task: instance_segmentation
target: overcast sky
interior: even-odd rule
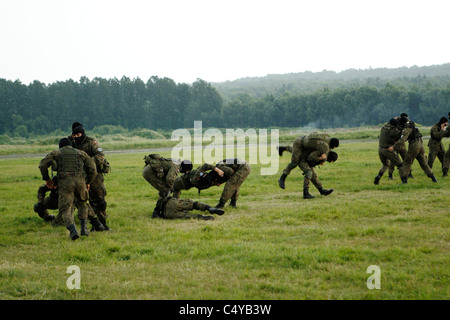
[[[324,70],[342,71],[350,68],[361,69],[384,67],[390,68],[433,65],[450,62],[449,11],[450,1],[446,0],[353,0],[119,0],[0,0],[0,78],[20,81],[25,84],[38,80],[47,84],[70,79],[79,81],[81,76],[110,78],[126,76],[133,79],[138,77],[145,82],[152,76],[167,77],[178,83],[191,83],[199,78],[209,82],[220,82],[239,78],[308,71],[317,72]]]

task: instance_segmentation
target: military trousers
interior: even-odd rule
[[[401,159],[403,163],[406,157],[407,151],[406,145],[403,143],[394,146],[394,152],[396,152],[401,158]],[[396,165],[391,161],[389,168],[389,173],[392,174],[395,170]]]
[[[432,170],[428,165],[426,160],[425,151],[423,143],[422,138],[418,138],[410,141],[405,161],[403,166],[399,169],[400,177],[406,179],[409,175],[413,163],[416,158],[419,164],[426,175],[429,176],[433,174]]]
[[[450,145],[449,143],[449,147],[446,153],[445,154],[444,158],[443,171],[444,173],[449,171],[450,167]]]
[[[436,158],[437,156],[438,158],[441,163],[443,169],[444,167],[445,150],[442,141],[430,140],[428,145],[429,149],[428,160],[428,165],[431,169],[433,166],[433,164]]]
[[[245,163],[240,166],[238,170],[236,170],[225,184],[224,188],[221,195],[220,199],[225,203],[231,198],[232,201],[237,201],[239,194],[240,187],[249,175],[251,171],[251,167],[249,164]]]
[[[283,171],[283,174],[287,176],[288,175],[289,175],[292,170],[299,165],[300,160],[302,152],[302,144],[304,136],[301,137],[298,137],[295,139],[292,148],[288,147],[286,151],[288,151],[292,152],[291,159],[291,161],[286,167]]]
[[[107,203],[105,199],[107,194],[106,189],[104,182],[104,175],[99,172],[90,185],[89,196],[89,204],[90,202],[89,211],[93,210],[97,216],[100,216],[106,219],[108,217],[106,211]]]
[[[74,211],[74,204],[78,209],[78,215],[79,219],[87,219],[89,214],[88,211],[87,201],[89,196],[87,191],[86,184],[84,177],[80,176],[70,176],[62,177],[60,174],[58,177],[58,208],[63,220],[66,227],[67,227],[74,223],[73,213]]]
[[[380,160],[382,162],[382,166],[379,171],[379,175],[381,176],[391,167],[395,167],[395,166],[399,167],[403,162],[395,151],[389,151],[388,148],[381,147],[380,146],[378,151]],[[406,159],[406,154],[405,157]]]
[[[304,176],[303,189],[309,189],[310,183],[312,182],[314,186],[318,189],[322,189],[322,184],[318,178],[318,177],[313,167],[310,167],[306,162],[302,161],[298,164],[299,167],[302,171]]]
[[[193,210],[207,211],[210,207],[209,205],[199,202],[195,202],[190,199],[184,199],[170,198],[165,205],[163,212],[164,218],[169,219],[185,219],[196,218],[200,217],[200,215],[189,212]]]

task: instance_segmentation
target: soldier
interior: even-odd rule
[[[38,189],[38,195],[37,193],[38,202],[34,206],[34,211],[42,218],[46,221],[52,221],[52,226],[64,226],[64,222],[62,217],[60,213],[56,216],[56,218],[48,213],[48,210],[58,210],[58,196],[59,198],[57,176],[51,178],[54,186],[51,190],[46,184],[41,185]],[[105,229],[95,215],[92,209],[90,209],[88,215],[88,219],[93,226],[93,230],[98,231],[104,231]],[[50,192],[50,196],[46,197],[46,192]],[[85,205],[89,207],[89,203]]]
[[[381,178],[386,171],[391,167],[391,163],[399,168],[404,165],[402,161],[394,150],[392,151],[389,150],[390,147],[395,145],[395,141],[399,139],[401,131],[397,129],[397,127],[399,120],[394,118],[387,123],[382,127],[379,138],[379,147],[378,152],[382,165],[377,176],[375,177],[374,184],[378,185]]]
[[[414,159],[417,159],[424,173],[436,183],[438,182],[433,173],[431,169],[427,164],[425,154],[425,150],[423,145],[422,136],[418,129],[415,126],[414,122],[405,117],[401,117],[399,120],[399,129],[401,129],[401,137],[395,144],[407,141],[409,142],[407,155],[405,160],[399,170],[400,175],[402,183],[406,184],[411,168]],[[393,152],[395,145],[388,148],[389,151]]]
[[[192,170],[192,163],[188,160],[181,161],[177,159],[164,158],[157,154],[151,154],[144,157],[145,165],[142,174],[144,179],[160,192],[158,194],[160,200],[167,198],[173,190],[175,182],[179,172],[184,173],[188,172]],[[160,214],[158,206],[156,206],[151,217],[156,218]]]
[[[54,210],[58,209],[58,194],[56,186],[57,186],[57,176],[52,177],[55,188],[52,189],[48,188],[46,184],[41,185],[38,189],[37,197],[38,201],[34,206],[34,210],[40,217],[46,221],[55,221],[55,216],[48,213],[48,209]],[[50,191],[49,197],[45,197],[46,193]],[[61,218],[61,216],[58,217]]]
[[[442,165],[442,169],[444,169],[444,165],[445,149],[443,144],[441,140],[448,132],[447,127],[448,123],[448,119],[446,117],[442,117],[439,122],[435,124],[431,127],[430,134],[430,139],[428,143],[429,150],[428,161],[428,167],[432,168],[434,161],[437,156]]]
[[[407,152],[407,148],[406,143],[402,141],[398,141],[398,142],[399,143],[394,145],[394,152],[398,155],[400,155],[402,161],[404,162],[406,157]],[[389,180],[393,180],[393,173],[395,169],[395,164],[391,161],[389,169]],[[405,117],[409,119],[408,115],[405,113],[403,113],[398,117],[393,118],[398,120],[398,119],[402,117]],[[412,168],[409,174],[409,178],[414,178],[412,174]]]
[[[109,163],[106,159],[102,149],[97,140],[86,135],[83,126],[75,126],[80,123],[75,122],[73,125],[74,126],[72,133],[73,147],[77,149],[82,150],[92,157],[96,165],[97,175],[91,185],[89,193],[89,202],[91,207],[106,230],[110,230],[109,226],[105,223],[108,216],[106,212],[107,204],[105,198],[107,194],[106,188],[104,182],[104,174],[106,174],[110,171],[110,167]]]
[[[443,177],[447,177],[450,166],[450,144],[449,147],[444,157],[443,172]],[[450,129],[447,128],[446,132],[444,135],[444,137],[450,137]],[[450,111],[448,114],[448,118],[450,119]]]
[[[330,194],[335,190],[331,189],[324,189],[314,169],[318,165],[324,165],[326,161],[331,163],[337,161],[338,157],[337,153],[330,150],[327,155],[326,160],[321,159],[317,159],[317,157],[311,155],[312,151],[304,151],[301,155],[298,164],[299,167],[302,171],[304,176],[303,191],[303,199],[311,199],[315,197],[309,193],[309,186],[311,181],[316,188],[317,188],[321,195],[326,196]],[[284,151],[292,152],[292,147],[282,147]],[[282,151],[280,154],[282,155]]]
[[[72,148],[72,142],[67,138],[62,138],[59,143],[59,149],[55,150],[50,153],[40,162],[39,167],[43,179],[49,189],[54,189],[54,184],[48,173],[48,169],[54,160],[56,162],[58,177],[58,208],[66,227],[70,232],[70,239],[75,240],[79,238],[78,232],[74,223],[73,212],[74,201],[77,207],[81,225],[81,235],[87,236],[89,233],[86,228],[86,224],[88,216],[88,208],[86,204],[88,197],[89,186],[97,174],[94,161],[83,151]]]
[[[222,215],[224,214],[224,210],[217,208],[212,207],[204,203],[199,202],[195,202],[189,199],[179,199],[171,197],[166,197],[166,198],[158,200],[157,204],[160,214],[160,218],[171,219],[190,219],[190,218],[206,220],[214,220],[214,217],[210,216],[206,216],[198,214],[195,214],[188,212],[194,210],[207,211],[212,214]]]
[[[308,156],[311,161],[318,162],[326,160],[328,154],[330,150],[339,147],[339,140],[336,138],[330,138],[327,134],[323,134],[315,132],[308,135],[297,137],[294,141],[292,148],[288,148],[292,151],[291,162],[287,165],[278,181],[280,188],[285,189],[285,181],[287,177],[294,168],[298,166],[301,156],[302,152],[309,152]],[[280,157],[287,147],[279,147],[279,151]]]
[[[173,195],[175,198],[179,198],[182,190],[188,190],[194,187],[196,187],[199,191],[205,189],[209,188],[213,186],[219,186],[223,183],[227,181],[230,177],[226,177],[221,169],[216,166],[206,163],[194,170],[192,170],[181,175],[176,178],[173,189]]]
[[[240,187],[249,175],[251,172],[251,166],[245,161],[238,158],[232,158],[228,159],[225,159],[217,163],[216,165],[220,170],[224,172],[224,177],[226,182],[218,203],[215,208],[223,208],[229,199],[231,199],[230,204],[231,208],[236,208],[236,204],[239,196]]]

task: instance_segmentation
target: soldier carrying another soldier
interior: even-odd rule
[[[306,178],[311,179],[314,174],[308,167],[308,162],[313,163],[323,163],[328,157],[330,150],[339,147],[339,140],[336,138],[332,138],[325,134],[313,132],[308,135],[298,137],[295,139],[292,147],[279,147],[280,157],[284,151],[288,151],[292,152],[291,161],[286,167],[278,181],[280,188],[285,189],[285,181],[287,177],[294,168],[298,166],[303,171]],[[323,195],[329,195],[333,190],[329,190],[319,189],[319,192]],[[304,198],[308,199],[312,197],[304,185]],[[303,163],[300,167],[300,163],[303,153],[307,153],[307,158],[303,157]]]

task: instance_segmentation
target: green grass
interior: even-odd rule
[[[93,233],[74,242],[68,240],[68,231],[63,227],[56,228],[40,219],[33,210],[37,189],[43,183],[37,168],[40,158],[0,159],[0,299],[271,299],[441,299],[450,299],[449,214],[450,178],[440,178],[439,161],[433,168],[440,183],[434,185],[415,162],[413,166],[414,179],[402,186],[396,170],[392,182],[385,175],[377,187],[372,182],[381,165],[377,152],[377,142],[359,143],[342,143],[337,150],[339,158],[336,163],[323,165],[316,171],[325,188],[335,188],[328,197],[320,196],[313,186],[310,191],[316,198],[309,200],[302,199],[303,176],[296,168],[287,179],[285,191],[278,187],[277,180],[289,158],[288,152],[282,156],[277,176],[260,176],[260,165],[252,165],[252,173],[242,186],[237,210],[226,208],[226,213],[212,221],[150,219],[158,194],[141,176],[144,153],[112,154],[107,157],[113,170],[106,177],[109,220],[112,231]],[[200,196],[195,189],[183,192],[181,196],[213,205],[217,204],[223,186],[202,191]],[[81,290],[70,290],[66,287],[67,269],[71,264],[81,267]],[[369,275],[365,272],[371,264],[381,268],[381,290],[369,290],[365,284]]]

